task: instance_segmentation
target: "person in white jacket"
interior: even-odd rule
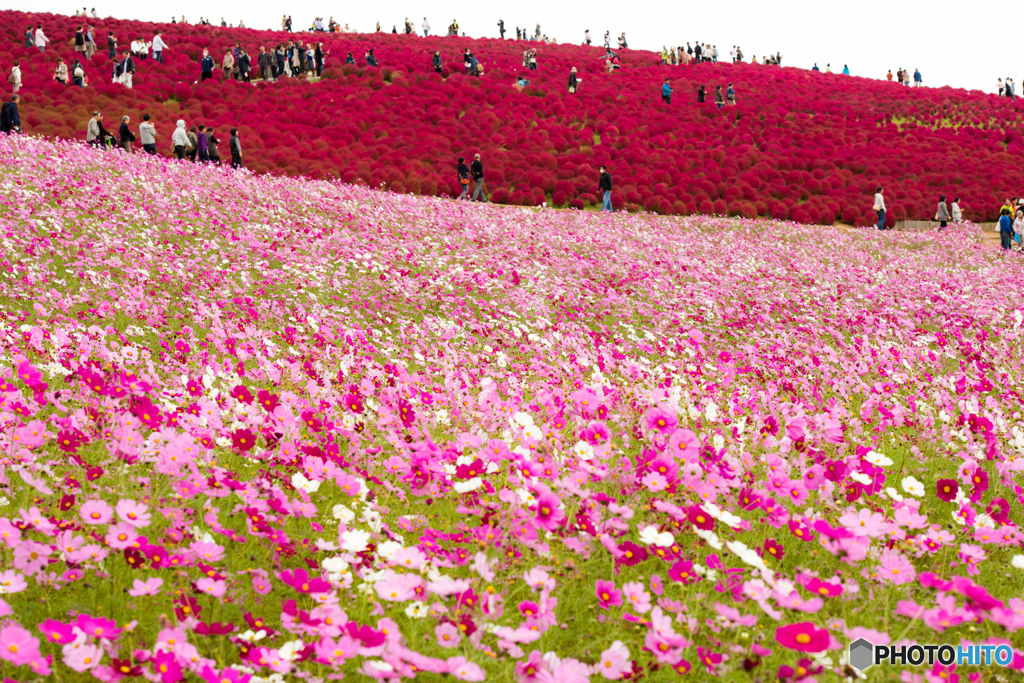
[[[12,86],[12,93],[18,93],[22,85],[22,77],[20,67],[20,60],[15,60],[11,71],[10,82]]]
[[[878,230],[885,230],[884,226],[886,218],[886,209],[883,196],[883,189],[880,185],[876,190],[873,209],[875,210],[877,217],[877,224]]]
[[[423,19],[422,27],[424,38],[429,36],[430,25],[425,16]]]
[[[190,142],[188,138],[185,126],[185,120],[178,120],[176,123],[176,128],[172,136],[172,143],[174,147],[174,153],[176,158],[180,160],[184,159],[185,153],[191,146]]]
[[[163,40],[160,31],[157,31],[152,42],[152,48],[154,55],[154,60],[158,63],[163,64],[162,53],[163,49],[169,49],[167,45]]]
[[[41,24],[37,24],[37,28],[35,34],[35,45],[41,52],[45,51],[46,44],[50,39],[47,38],[43,32]]]

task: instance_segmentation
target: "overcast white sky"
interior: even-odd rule
[[[942,0],[930,3],[908,0],[897,0],[842,3],[802,0],[732,0],[728,2],[624,2],[620,0],[587,0],[574,4],[536,0],[517,0],[511,3],[438,3],[406,0],[348,3],[309,0],[297,3],[256,3],[238,0],[177,0],[173,2],[130,2],[96,5],[99,14],[154,21],[169,21],[171,13],[195,23],[201,15],[237,24],[241,18],[249,28],[279,28],[283,7],[290,10],[295,27],[307,27],[315,16],[332,17],[341,23],[368,33],[378,20],[385,31],[409,17],[418,29],[425,13],[434,32],[443,32],[455,17],[468,37],[497,37],[497,20],[503,17],[508,35],[514,37],[516,27],[541,25],[543,31],[560,42],[580,43],[587,27],[597,42],[607,28],[615,36],[625,30],[631,47],[658,50],[664,45],[701,41],[715,44],[724,55],[737,43],[748,58],[781,51],[784,65],[810,67],[816,62],[823,71],[828,62],[836,72],[848,64],[853,75],[882,78],[888,70],[920,68],[926,86],[948,85],[993,92],[997,78],[1012,76],[1019,86],[1024,80],[1024,51],[1014,27],[1017,20],[1008,1],[976,0],[965,6]],[[42,0],[28,4],[21,0],[15,8],[74,14],[75,4]]]

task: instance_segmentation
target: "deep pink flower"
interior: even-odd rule
[[[647,427],[662,434],[669,434],[674,431],[678,423],[678,419],[673,411],[659,407],[652,407],[646,412],[645,416]]]
[[[622,594],[616,587],[615,583],[611,581],[601,580],[597,580],[595,584],[595,592],[600,608],[607,609],[622,605]]]
[[[322,593],[330,590],[330,584],[326,581],[318,577],[309,575],[306,570],[300,568],[293,570],[286,570],[278,573],[278,577],[287,585],[301,593]]]
[[[947,502],[954,501],[959,490],[959,486],[956,480],[950,479],[939,479],[937,483],[937,495],[939,499]]]
[[[778,627],[776,631],[776,639],[783,647],[803,652],[822,652],[827,649],[831,641],[828,629],[819,629],[811,622],[801,622],[794,624]]]
[[[542,528],[548,531],[553,531],[557,529],[565,518],[565,515],[561,508],[561,501],[559,497],[550,491],[544,491],[537,497],[535,523]]]

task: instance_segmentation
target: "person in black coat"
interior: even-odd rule
[[[248,54],[243,50],[242,50],[238,59],[238,68],[244,82],[251,82],[250,78],[251,66],[251,60]]]
[[[611,200],[612,180],[608,172],[606,167],[602,165],[600,168],[599,192],[603,194],[603,202],[601,211],[606,211],[611,212],[612,210]]]
[[[324,61],[323,42],[316,42],[314,50],[314,59],[317,78],[321,76],[324,66]]]
[[[443,62],[439,51],[435,51],[432,60],[432,65],[434,69],[437,74],[441,75],[443,71]]]
[[[201,81],[204,81],[213,77],[213,71],[215,67],[215,61],[209,54],[209,50],[205,49],[203,51],[203,56],[200,61],[201,71]]]
[[[706,103],[706,85],[701,85],[697,93],[697,103]]]
[[[272,58],[270,54],[266,52],[265,46],[261,46],[259,55],[258,56],[257,64],[261,73],[261,78],[264,82],[268,82],[271,80]]]
[[[119,128],[119,143],[126,153],[131,153],[132,151],[131,143],[136,139],[134,133],[130,130],[129,125],[130,117],[126,115],[122,117],[122,122]]]
[[[569,75],[568,82],[568,89],[569,93],[574,94],[576,93],[578,85],[577,72],[576,68],[572,67]]]
[[[475,187],[472,196],[472,201],[477,201],[488,202],[487,198],[484,192],[484,172],[480,154],[475,154],[474,159],[471,165],[471,174],[473,178]]]
[[[108,31],[108,37],[107,41],[108,51],[109,58],[112,60],[116,59],[116,53],[117,41],[114,36],[112,31]]]
[[[469,182],[470,169],[465,163],[464,157],[460,156],[458,159],[457,176],[462,189],[459,199],[468,198]]]
[[[374,48],[370,48],[366,54],[366,61],[368,65],[374,67],[378,67],[379,63],[374,54]]]

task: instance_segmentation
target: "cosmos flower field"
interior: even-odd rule
[[[0,138],[2,356],[0,386],[0,671],[7,680],[249,682],[437,678],[477,681],[726,680],[830,681],[858,677],[846,660],[846,644],[862,635],[875,643],[1011,644],[1011,667],[895,667],[871,670],[872,681],[1013,681],[1023,668],[1024,583],[1021,281],[1021,260],[980,239],[971,224],[937,234],[841,230],[792,223],[486,206],[97,151],[75,143]]]

